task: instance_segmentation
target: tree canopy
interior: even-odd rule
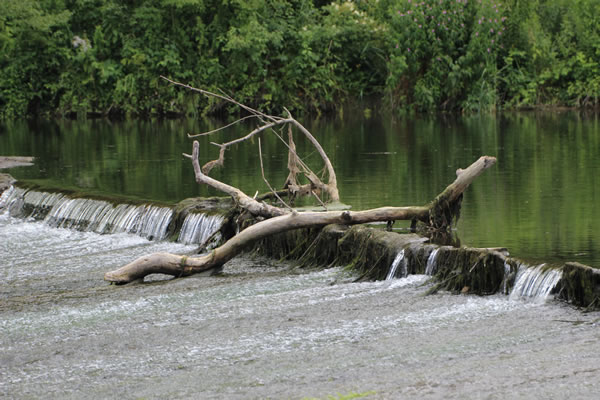
[[[347,102],[378,99],[394,109],[469,111],[489,110],[498,107],[526,107],[544,104],[575,106],[597,105],[600,90],[600,2],[594,0],[441,0],[357,0],[353,1],[267,0],[7,0],[0,2],[0,116],[6,118],[47,113],[62,115],[87,113],[156,114],[173,113],[191,115],[234,112],[227,104],[198,96],[163,83],[161,75],[195,86],[224,91],[245,103],[269,111],[281,104],[294,111],[330,112]]]

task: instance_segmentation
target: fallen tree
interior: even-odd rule
[[[338,203],[340,199],[335,171],[327,155],[314,136],[287,111],[285,117],[268,115],[239,103],[227,95],[216,94],[163,78],[171,83],[238,106],[250,114],[237,122],[254,117],[261,125],[242,138],[225,143],[212,143],[219,148],[219,157],[201,167],[198,160],[199,142],[194,140],[192,154],[185,156],[191,159],[197,183],[210,186],[232,197],[237,206],[254,217],[257,221],[205,255],[191,256],[162,253],[157,253],[141,257],[118,269],[105,274],[104,279],[119,284],[123,284],[142,279],[147,275],[158,273],[180,277],[187,276],[220,267],[239,254],[252,243],[272,235],[300,228],[321,227],[331,224],[351,225],[382,221],[411,220],[411,227],[439,231],[447,230],[459,215],[463,193],[476,177],[496,163],[496,158],[489,156],[482,156],[467,168],[456,170],[457,178],[430,203],[422,206],[395,207],[391,206],[361,211],[330,211],[320,196],[327,196],[330,203]],[[282,191],[275,191],[264,177],[259,138],[259,151],[263,178],[271,191],[269,196],[263,196],[259,199],[272,198],[281,205],[276,206],[249,196],[239,189],[207,176],[213,168],[224,166],[226,149],[260,134],[268,130],[277,135],[288,148],[288,166],[289,174]],[[293,136],[294,128],[310,141],[321,157],[327,177],[326,183],[304,163],[296,152]],[[284,202],[281,195],[286,195],[290,199],[303,195],[314,196],[325,211],[300,212]],[[230,124],[222,128],[190,137],[211,134],[234,124]],[[286,126],[289,140],[284,140],[281,133]],[[307,183],[298,183],[302,176]]]

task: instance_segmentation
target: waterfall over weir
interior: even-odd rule
[[[394,279],[395,277],[398,266],[402,264],[403,268],[402,272],[402,276],[406,276],[406,261],[404,260],[405,254],[405,250],[403,249],[398,252],[398,253],[392,263],[389,271],[387,277],[386,275],[386,280]]]
[[[186,216],[186,217],[180,231],[178,242],[185,244],[202,244],[212,236],[221,226],[224,220],[222,216],[218,215],[210,215],[191,213]]]
[[[538,300],[543,302],[547,299],[550,293],[560,281],[562,274],[561,270],[545,268],[545,263],[538,266],[529,268],[525,265],[521,265],[515,280],[515,283],[510,295],[511,300],[522,297]]]
[[[428,257],[427,261],[426,266],[425,274],[431,276],[436,272],[436,266],[437,268],[436,261],[436,257],[439,251],[439,248],[435,248],[437,249],[432,250]]]
[[[96,232],[101,234],[125,232],[138,235],[151,240],[160,240],[166,237],[169,224],[173,216],[173,210],[168,207],[163,207],[147,204],[140,205],[124,204],[114,205],[108,202],[100,200],[77,198],[71,198],[61,193],[54,193],[40,192],[12,187],[3,193],[0,199],[0,210],[7,207],[11,217],[30,218],[43,221],[50,226],[54,227]]]

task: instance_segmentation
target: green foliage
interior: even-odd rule
[[[500,5],[488,0],[476,2],[464,0],[431,0],[418,2],[410,0],[405,0],[390,8],[390,15],[395,47],[389,64],[388,89],[391,93],[390,98],[397,101],[399,106],[414,107],[420,110],[428,110],[439,108],[451,110],[458,109],[471,109],[480,110],[495,105],[496,60],[504,30],[505,13]]]
[[[600,2],[593,0],[508,0],[502,3],[491,0],[382,0],[378,1],[242,0],[144,0],[123,2],[115,0],[7,0],[0,2],[0,118],[53,112],[62,115],[91,113],[188,114],[233,112],[224,104],[171,87],[160,79],[160,75],[212,90],[223,90],[249,105],[278,113],[283,105],[295,111],[332,111],[345,101],[383,96],[393,109],[487,111],[498,106],[515,107],[555,104],[579,106],[599,105],[600,77]]]
[[[67,22],[71,13],[66,10],[56,10],[49,6],[54,2],[25,0],[21,1],[4,1],[0,3],[0,115],[14,116],[37,112],[49,102],[54,102],[55,94],[51,86],[58,76],[61,65],[65,59],[67,51],[65,46],[69,39]]]
[[[598,81],[600,54],[600,21],[597,16],[600,12],[600,3],[592,0],[580,0],[570,1],[564,0],[521,2],[514,0],[508,6],[514,16],[508,29],[510,48],[505,56],[499,89],[508,105],[524,106],[532,106],[540,104],[557,104],[573,106],[597,105],[600,88]]]

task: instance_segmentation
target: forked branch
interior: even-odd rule
[[[239,190],[204,175],[197,160],[198,143],[194,141],[194,151],[192,157],[197,182],[207,184],[232,196],[244,208],[266,216],[272,213],[270,218],[257,223],[247,228],[207,255],[192,257],[160,253],[142,257],[119,269],[105,274],[105,280],[121,284],[135,281],[153,273],[161,273],[176,276],[187,276],[221,266],[241,252],[249,245],[263,238],[291,230],[310,227],[320,227],[330,224],[339,224],[350,225],[374,222],[402,220],[417,220],[430,226],[431,222],[439,220],[436,215],[445,205],[456,202],[474,179],[497,162],[494,157],[483,156],[466,169],[457,171],[458,177],[435,200],[425,206],[393,207],[384,207],[362,211],[294,212],[266,205],[251,198]]]
[[[199,143],[194,140],[192,155],[185,155],[191,159],[197,183],[210,186],[232,197],[238,206],[254,215],[265,219],[245,229],[206,255],[192,257],[161,253],[141,257],[119,269],[106,273],[105,280],[117,283],[126,283],[143,278],[148,274],[161,273],[176,276],[185,276],[219,267],[240,253],[249,245],[263,238],[291,230],[310,227],[320,227],[330,224],[339,224],[348,225],[387,221],[406,220],[418,221],[435,230],[445,230],[457,218],[463,193],[473,180],[497,161],[494,157],[483,156],[464,170],[457,170],[457,179],[431,202],[424,206],[394,207],[384,207],[357,212],[345,211],[304,212],[276,207],[257,200],[247,195],[239,189],[208,176],[208,170],[224,161],[224,152],[227,147],[244,141],[268,129],[288,124],[289,128],[295,127],[310,141],[320,154],[328,174],[328,184],[323,183],[297,156],[291,135],[288,143],[290,172],[288,179],[288,186],[300,187],[295,181],[296,167],[300,166],[310,183],[302,189],[314,194],[315,189],[327,192],[333,201],[339,201],[336,176],[332,165],[325,152],[314,136],[288,113],[287,119],[267,115],[237,102],[228,96],[220,95],[178,83],[164,78],[171,83],[236,104],[261,120],[263,124],[245,136],[227,143],[217,144],[220,148],[219,159],[212,161],[209,169],[206,164],[203,171],[198,161]]]
[[[280,117],[266,114],[238,102],[229,96],[195,88],[169,79],[165,77],[160,77],[170,83],[202,94],[209,97],[217,98],[235,105],[252,114],[239,119],[222,128],[189,136],[194,137],[209,135],[220,131],[252,117],[258,118],[263,124],[243,136],[225,143],[211,143],[219,147],[219,157],[206,163],[202,167],[203,174],[208,175],[213,168],[224,165],[226,148],[248,140],[267,130],[271,130],[279,126],[288,125],[288,131],[291,136],[291,128],[294,127],[305,136],[318,152],[325,166],[329,178],[326,184],[297,156],[294,142],[290,138],[289,153],[293,155],[294,164],[288,162],[289,168],[302,164],[302,169],[312,188],[328,194],[332,202],[339,202],[340,200],[335,171],[329,158],[320,144],[314,137],[301,123],[294,119],[289,111],[285,109],[287,117]],[[295,190],[299,186],[296,182],[289,190]],[[290,176],[294,175],[299,171],[290,169]]]

